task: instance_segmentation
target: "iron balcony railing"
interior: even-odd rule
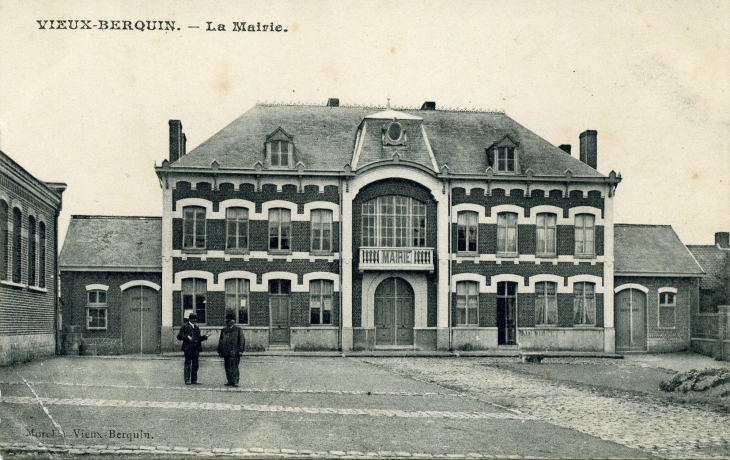
[[[400,248],[392,247],[361,247],[359,254],[359,268],[361,271],[366,270],[425,270],[434,271],[433,253],[433,248],[409,247]]]

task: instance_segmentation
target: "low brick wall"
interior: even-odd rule
[[[339,347],[339,330],[335,327],[308,327],[304,328],[291,328],[291,348],[296,351],[302,351],[337,350]]]
[[[604,351],[604,330],[601,328],[520,328],[519,331],[518,343],[521,349],[527,349],[548,350],[559,351],[563,350],[570,351],[593,351],[597,352]]]
[[[491,349],[497,348],[498,344],[498,328],[494,327],[457,327],[452,329],[452,350],[466,350],[464,351]]]
[[[55,352],[56,338],[54,334],[34,334],[32,335],[16,335],[0,336],[0,366],[3,366],[30,361],[44,357],[53,356]]]

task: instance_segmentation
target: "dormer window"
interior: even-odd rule
[[[512,147],[496,147],[497,171],[500,172],[515,172],[515,149]]]
[[[294,157],[295,147],[293,141],[293,137],[288,134],[280,127],[266,138],[266,166],[274,168],[294,168]]]
[[[406,131],[400,123],[396,121],[393,121],[383,127],[383,141],[384,145],[404,145],[407,140],[407,136]]]
[[[271,153],[270,162],[271,166],[288,166],[289,162],[289,147],[290,143],[286,141],[273,141],[270,143],[271,147]]]
[[[520,174],[519,153],[519,146],[509,135],[505,135],[500,141],[494,143],[486,149],[489,165],[494,172],[508,174]]]

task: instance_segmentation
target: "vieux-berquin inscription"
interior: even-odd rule
[[[164,20],[103,20],[81,19],[57,20],[57,19],[36,20],[39,30],[88,30],[121,31],[157,31],[168,32],[181,30],[176,21]],[[210,32],[272,32],[279,33],[288,31],[283,25],[272,22],[249,22],[245,21],[226,23],[216,23],[212,21],[206,21],[205,25],[188,25],[187,29],[198,29]]]
[[[26,436],[46,439],[60,437],[68,438],[70,433],[76,438],[89,439],[98,439],[121,440],[130,441],[140,439],[153,439],[154,437],[148,432],[141,430],[133,432],[129,432],[114,430],[107,430],[95,431],[75,428],[70,432],[62,433],[56,429],[46,430],[37,430],[34,428],[26,428]]]

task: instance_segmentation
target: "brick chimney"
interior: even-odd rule
[[[580,134],[580,160],[594,169],[597,169],[597,131],[593,130],[587,130]]]
[[[432,110],[430,111],[436,110],[436,102],[434,101],[427,101],[425,102],[424,102],[421,108],[421,110]]]
[[[716,232],[715,235],[715,244],[721,248],[728,249],[730,249],[730,232]]]
[[[571,150],[572,148],[570,144],[562,144],[558,147],[565,152],[570,155],[571,154]]]
[[[171,164],[186,154],[186,137],[182,130],[182,125],[180,120],[169,120],[169,160]]]
[[[327,107],[339,107],[339,99],[337,98],[328,98],[327,105]]]

